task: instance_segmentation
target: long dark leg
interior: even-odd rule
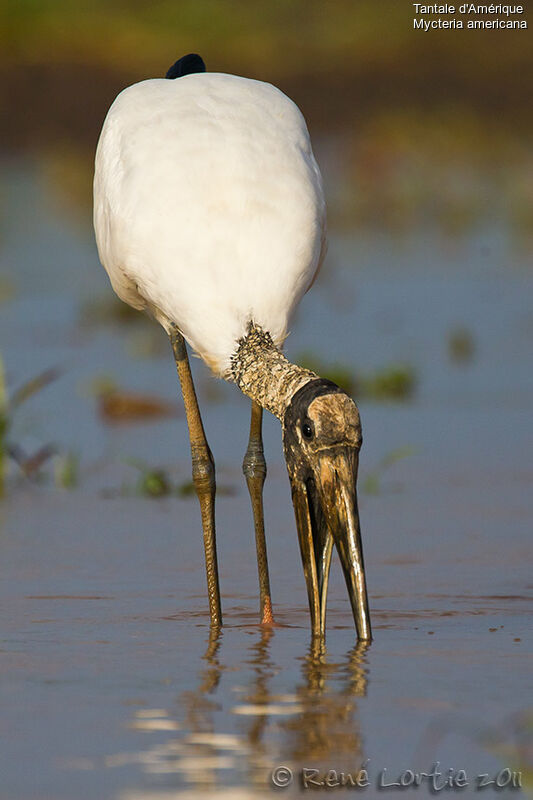
[[[214,511],[215,505],[215,464],[206,439],[196,395],[184,339],[177,327],[173,326],[170,336],[183,396],[189,432],[192,458],[192,476],[200,504],[203,529],[207,580],[211,625],[217,627],[222,624],[222,620],[217,560]]]
[[[248,447],[243,462],[243,469],[251,499],[254,521],[260,591],[260,610],[262,623],[273,623],[273,618],[267,558],[264,524],[263,502],[262,493],[267,470],[263,451],[262,432],[262,407],[252,400],[250,432]]]

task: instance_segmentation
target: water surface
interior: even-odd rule
[[[102,423],[89,385],[104,373],[126,389],[153,393],[181,407],[175,369],[163,335],[154,343],[144,327],[88,324],[86,306],[110,295],[107,279],[99,267],[90,228],[74,223],[51,202],[43,176],[31,161],[5,163],[1,271],[13,294],[1,304],[0,341],[10,387],[54,364],[63,367],[63,376],[29,401],[17,417],[11,436],[29,450],[49,441],[80,456],[80,483],[71,492],[54,487],[49,469],[41,482],[26,481],[12,469],[6,498],[0,506],[2,735],[0,797],[9,800],[166,800],[196,796],[258,797],[272,793],[271,771],[282,764],[293,771],[293,783],[282,794],[298,793],[302,768],[356,773],[363,764],[369,775],[368,798],[401,790],[379,786],[439,764],[446,777],[464,769],[468,785],[462,792],[477,794],[476,775],[506,781],[505,767],[531,780],[531,485],[533,474],[530,439],[533,374],[527,367],[533,335],[527,253],[517,248],[503,229],[478,230],[452,243],[423,230],[398,239],[380,234],[332,235],[329,262],[319,283],[301,305],[288,346],[289,356],[312,350],[320,359],[363,371],[403,360],[415,367],[419,384],[413,401],[403,404],[360,403],[365,441],[361,459],[361,515],[375,641],[368,647],[357,645],[338,563],[333,563],[326,648],[311,644],[305,590],[277,420],[265,419],[265,444],[269,470],[265,493],[267,535],[277,628],[258,626],[258,596],[251,514],[240,465],[246,445],[249,403],[232,387],[214,381],[198,362],[193,363],[208,434],[224,492],[216,502],[224,626],[218,638],[209,633],[199,512],[195,499],[172,496],[150,501],[134,492],[140,474],[130,459],[166,469],[177,484],[190,475],[186,425],[182,415],[150,424],[111,426]],[[472,361],[459,365],[449,358],[447,338],[457,326],[466,326],[476,344]],[[405,457],[383,470],[380,462],[396,448],[405,448]],[[427,796],[427,784],[402,791],[402,796]],[[147,336],[153,355],[145,358]]]

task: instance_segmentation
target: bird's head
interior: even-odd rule
[[[284,450],[292,491],[292,496],[311,613],[313,633],[323,635],[325,631],[325,621],[328,579],[332,545],[336,546],[342,564],[359,639],[371,640],[371,632],[359,522],[356,488],[359,452],[362,442],[359,412],[353,400],[335,384],[325,379],[316,379],[307,383],[294,394],[282,420]]]

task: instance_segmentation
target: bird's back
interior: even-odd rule
[[[96,154],[94,222],[100,257],[120,298],[138,308],[148,307],[165,327],[173,320],[193,347],[219,375],[226,373],[238,339],[244,335],[251,319],[268,331],[279,346],[283,342],[292,310],[310,285],[324,255],[325,211],[319,170],[314,159],[305,122],[298,108],[281,91],[266,83],[219,73],[188,74],[175,80],[153,79],[129,87],[117,97],[106,118]]]

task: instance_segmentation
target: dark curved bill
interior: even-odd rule
[[[307,481],[291,480],[292,496],[295,512],[302,560],[307,587],[313,633],[324,636],[329,572],[333,542],[338,551],[347,587],[359,640],[368,640],[372,639],[357,501],[356,486],[358,453],[353,448],[339,447],[326,450],[320,455],[312,477]]]

